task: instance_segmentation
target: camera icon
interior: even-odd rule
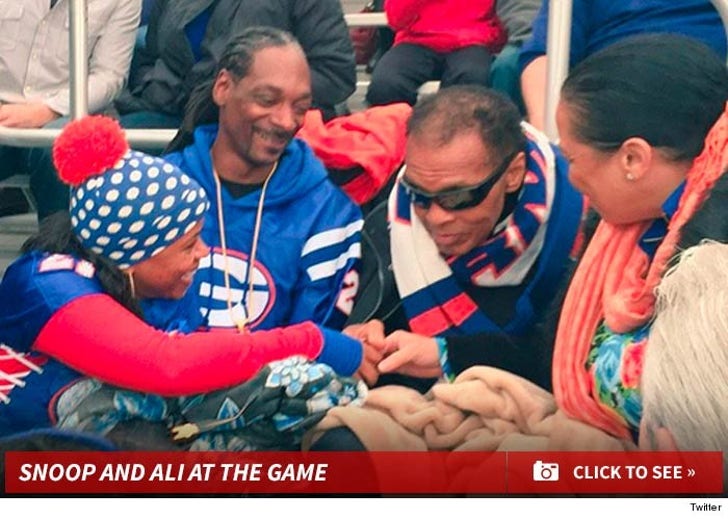
[[[545,463],[540,460],[536,460],[533,465],[533,472],[532,476],[534,481],[559,481],[559,463]]]

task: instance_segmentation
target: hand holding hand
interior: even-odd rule
[[[55,119],[59,117],[59,114],[50,109],[46,104],[35,102],[37,103],[26,103],[4,104],[0,104],[0,126],[12,128],[40,128]]]
[[[350,325],[343,329],[342,333],[349,336],[357,339],[361,341],[369,343],[379,349],[383,350],[385,343],[384,324],[380,321],[375,319],[364,323]]]
[[[378,320],[374,320],[360,324],[350,325],[343,330],[343,333],[361,341],[363,346],[363,355],[362,362],[356,374],[370,387],[375,385],[378,379],[379,373],[377,369],[377,364],[383,359],[385,343],[384,326],[382,322]]]
[[[442,375],[442,369],[439,360],[439,350],[436,339],[404,331],[396,331],[385,338],[385,357],[378,365],[379,373],[386,373],[395,372],[410,376],[425,378],[438,377]]]

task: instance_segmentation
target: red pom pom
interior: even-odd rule
[[[66,126],[54,142],[53,149],[53,161],[60,177],[64,182],[73,186],[78,186],[89,178],[103,173],[112,167],[122,158],[129,148],[123,130],[117,121],[109,117],[97,115],[89,116],[73,121]]]

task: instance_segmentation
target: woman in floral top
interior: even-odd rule
[[[728,90],[728,73],[724,64],[710,49],[685,37],[670,35],[649,35],[630,39],[597,53],[572,70],[564,85],[556,116],[563,151],[570,164],[570,181],[585,194],[602,219],[573,277],[561,313],[554,351],[554,393],[560,407],[569,415],[624,439],[635,439],[641,415],[640,378],[643,353],[648,347],[649,330],[654,308],[654,290],[674,252],[705,237],[721,240],[728,238],[724,216],[716,218],[713,212],[726,213],[726,181],[722,175],[728,164],[728,116],[724,113]]]

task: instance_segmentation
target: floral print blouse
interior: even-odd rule
[[[641,398],[639,387],[643,358],[649,332],[649,324],[625,334],[617,334],[602,322],[596,331],[586,363],[586,368],[590,373],[592,394],[597,402],[620,417],[625,425],[634,432],[638,431],[642,410]]]
[[[592,396],[602,407],[620,418],[636,439],[642,412],[641,395],[639,389],[643,359],[649,333],[650,323],[628,333],[621,334],[614,332],[603,321],[597,329],[592,342],[585,366],[590,375]],[[662,205],[663,217],[655,220],[642,236],[639,245],[651,259],[667,232],[668,225],[678,207],[680,199],[685,189],[684,181],[671,194]]]

